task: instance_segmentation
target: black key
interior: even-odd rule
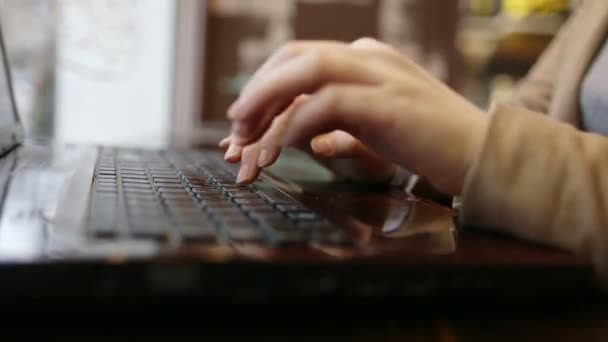
[[[178,183],[182,182],[177,178],[175,177],[163,177],[155,176],[153,178],[155,182],[170,183]]]
[[[230,210],[233,212],[241,212],[241,210],[233,204],[228,202],[218,202],[216,203],[204,203],[204,207],[209,211],[213,212],[217,212],[220,210],[226,210],[226,211]]]
[[[269,209],[259,210],[248,212],[248,215],[257,221],[279,220],[286,220],[286,218],[280,213],[274,210],[269,208]]]
[[[108,187],[98,186],[96,189],[96,193],[107,193],[114,194],[118,191],[116,187]]]
[[[97,180],[116,181],[116,176],[107,176],[107,175],[105,176],[101,175],[96,177]]]
[[[127,185],[128,184],[145,184],[149,185],[150,183],[147,177],[145,178],[140,179],[130,178],[123,178],[123,184]]]
[[[131,177],[144,177],[144,175],[147,179],[147,173],[144,171],[138,172],[130,171],[128,172],[121,172],[121,176],[124,178]]]
[[[259,241],[265,237],[262,230],[250,222],[244,219],[234,218],[235,219],[226,220],[221,223],[227,231],[229,236],[231,240],[242,241]]]
[[[178,188],[168,188],[165,187],[157,189],[160,190],[158,191],[164,194],[189,194],[187,190],[186,189],[182,187]]]
[[[138,206],[130,205],[128,208],[129,213],[140,216],[163,216],[163,209],[160,205],[156,204],[158,205],[146,205]]]
[[[187,202],[194,201],[190,194],[184,192],[183,194],[162,193],[161,195],[163,199],[167,202]]]
[[[105,221],[97,221],[93,222],[93,233],[96,237],[103,238],[111,238],[115,236],[117,234],[115,222],[111,220],[107,220]]]
[[[149,189],[151,190],[152,188],[148,181],[142,184],[140,183],[123,183],[124,190],[125,189]]]
[[[184,185],[178,182],[177,183],[161,182],[155,182],[156,186],[160,189],[169,189],[173,188],[184,189],[185,187]]]
[[[146,173],[146,172],[145,168],[141,167],[129,167],[121,166],[120,170],[121,168],[122,173]]]
[[[207,216],[198,215],[196,216],[182,216],[176,217],[176,222],[181,225],[188,225],[192,226],[195,225],[199,225],[203,226],[208,224],[208,222],[214,222]]]
[[[220,203],[228,203],[232,205],[233,205],[231,201],[228,199],[220,195],[216,194],[208,194],[204,196],[196,196],[199,198],[205,203],[209,204]]]
[[[159,212],[163,210],[163,208],[158,202],[154,201],[129,201],[127,202],[129,210],[146,210]]]
[[[170,198],[163,197],[164,201],[168,206],[173,207],[199,207],[198,202],[195,198],[189,197],[180,197]]]
[[[217,186],[209,184],[210,185],[200,185],[192,186],[192,190],[204,192],[203,193],[210,191],[214,191],[216,192],[221,190],[217,187]]]
[[[294,212],[307,210],[304,206],[297,204],[280,204],[276,206],[278,210],[282,211],[283,212]]]
[[[258,191],[259,196],[260,195],[268,201],[273,204],[297,204],[297,202],[293,199],[284,193],[275,188],[268,184],[261,182],[255,185],[255,187]]]
[[[126,175],[124,174],[122,175],[121,176],[123,180],[123,181],[130,180],[144,180],[147,182],[149,182],[149,180],[148,176],[144,174],[142,175],[134,175],[130,174]]]
[[[257,194],[249,191],[245,192],[244,191],[242,192],[229,192],[228,194],[231,198],[238,199],[261,199]]]
[[[264,227],[271,231],[281,232],[292,231],[305,231],[295,226],[292,222],[288,220],[283,217],[271,216],[260,217],[255,218],[255,220],[259,225]]]
[[[193,205],[175,206],[171,206],[169,207],[171,212],[175,214],[179,214],[182,215],[186,214],[191,215],[203,215],[204,213],[203,209],[196,206],[196,204],[191,204]]]
[[[317,214],[313,212],[307,211],[303,211],[305,212],[288,212],[287,215],[288,218],[298,221],[315,221],[320,219],[321,217]]]
[[[177,172],[173,169],[169,167],[164,167],[165,165],[160,166],[151,164],[150,163],[148,168],[151,173],[163,174],[164,173],[169,174],[173,174]]]
[[[187,183],[192,186],[194,187],[197,186],[202,186],[211,185],[212,183],[205,179],[199,178],[194,179],[190,178],[187,178]]]
[[[117,184],[114,182],[99,182],[99,180],[96,184],[96,188],[113,189],[117,189]]]
[[[241,209],[244,211],[249,212],[273,212],[271,213],[277,212],[266,202],[262,203],[256,204],[247,204],[241,205]]]
[[[234,202],[240,205],[255,205],[267,203],[264,200],[258,197],[255,198],[233,198]]]
[[[176,172],[151,172],[151,175],[155,178],[171,178],[176,179],[178,176]]]
[[[95,193],[95,195],[94,199],[96,203],[103,202],[115,203],[118,199],[118,193]]]
[[[122,190],[125,196],[125,197],[136,198],[155,198],[157,199],[158,197],[155,192],[151,189],[140,189],[130,188],[126,188]]]
[[[186,224],[179,226],[179,230],[182,236],[186,240],[192,240],[196,241],[207,240],[215,240],[217,236],[217,229],[215,225],[212,221],[206,221],[199,224]]]
[[[151,192],[135,192],[129,191],[131,192],[125,192],[124,194],[127,201],[151,201],[158,202],[159,200],[158,196],[155,193]]]
[[[223,185],[222,187],[227,190],[236,191],[242,191],[251,192],[251,188],[249,186],[243,185],[227,184],[229,185]]]
[[[172,213],[173,216],[177,218],[184,217],[207,217],[209,216],[208,212],[207,212],[200,208],[192,207],[185,207],[179,208],[173,207],[168,210]]]
[[[137,221],[131,223],[131,231],[134,235],[138,237],[153,238],[162,239],[166,237],[167,231],[167,225],[160,221]]]

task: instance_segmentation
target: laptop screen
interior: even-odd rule
[[[3,153],[10,149],[17,144],[21,142],[22,129],[17,111],[15,100],[13,92],[13,88],[8,59],[7,58],[5,39],[0,22],[0,153]]]

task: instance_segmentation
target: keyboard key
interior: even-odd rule
[[[185,194],[189,194],[187,190],[186,189],[182,187],[178,188],[172,188],[162,187],[164,188],[160,188],[157,190],[163,194],[163,195],[172,194],[178,194],[176,195]]]
[[[131,190],[132,189],[139,189],[152,190],[152,189],[151,185],[147,182],[143,183],[144,184],[136,183],[126,182],[124,183],[123,184],[123,188]]]
[[[279,210],[283,212],[292,212],[303,211],[307,209],[303,206],[299,204],[279,204],[275,207]]]
[[[242,192],[234,192],[230,193],[229,191],[228,195],[229,197],[235,199],[259,199],[263,201],[257,194],[249,191],[244,191]]]
[[[149,185],[149,181],[147,177],[141,179],[135,178],[123,178],[123,184],[144,184]]]
[[[320,219],[321,217],[317,214],[313,212],[308,211],[305,211],[301,212],[289,212],[287,213],[287,217],[293,220],[300,221],[315,221]]]
[[[147,195],[151,195],[156,193],[150,188],[143,188],[129,187],[125,187],[124,186],[123,191],[125,194],[136,195],[140,194]]]
[[[178,228],[183,238],[188,241],[216,240],[217,236],[217,229],[215,225],[212,221],[207,221],[201,224],[188,224],[180,225]]]
[[[234,198],[233,200],[236,204],[243,205],[262,205],[266,203],[264,200],[258,197],[254,198]]]
[[[174,177],[159,177],[155,176],[153,178],[155,182],[166,183],[181,183],[181,182],[178,178]]]
[[[95,237],[102,238],[111,238],[115,237],[116,233],[117,233],[114,221],[95,221],[93,224],[93,232],[92,232]]]
[[[149,180],[148,176],[144,174],[140,175],[126,174],[122,174],[121,176],[123,180],[123,181],[128,180],[143,180],[147,182],[149,181]]]
[[[179,182],[176,181],[175,183],[167,182],[156,182],[155,185],[160,189],[172,189],[170,188],[179,189],[184,189],[184,185]]]
[[[284,193],[274,188],[268,184],[261,182],[254,185],[259,195],[260,195],[268,201],[273,204],[297,204],[297,202],[293,199]]]
[[[131,227],[131,232],[134,236],[138,237],[151,238],[162,239],[166,238],[167,233],[168,229],[167,225],[160,221],[146,221],[143,220],[139,221],[132,222]]]

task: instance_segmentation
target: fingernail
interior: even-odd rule
[[[262,148],[260,152],[260,154],[258,162],[258,166],[260,167],[264,167],[268,166],[271,162],[271,156],[270,151],[266,148]]]
[[[231,145],[228,149],[225,154],[224,159],[228,161],[231,161],[238,157],[238,150],[236,146],[235,145]]]
[[[248,165],[244,164],[243,164],[240,169],[239,173],[237,177],[237,183],[240,184],[245,183],[243,182],[247,181],[250,176],[249,171],[250,173],[250,168]]]

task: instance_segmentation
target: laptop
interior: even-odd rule
[[[189,303],[236,304],[346,299],[363,300],[383,299],[445,303],[456,298],[505,300],[590,295],[598,290],[591,266],[570,254],[477,229],[460,227],[451,203],[418,186],[409,191],[389,186],[361,186],[342,181],[298,151],[285,151],[276,165],[268,169],[250,186],[235,185],[236,167],[223,161],[221,152],[209,146],[186,149],[153,150],[99,146],[70,145],[29,140],[24,134],[15,103],[5,48],[0,31],[1,66],[0,87],[0,293],[2,303],[49,300],[100,301],[183,299]]]

